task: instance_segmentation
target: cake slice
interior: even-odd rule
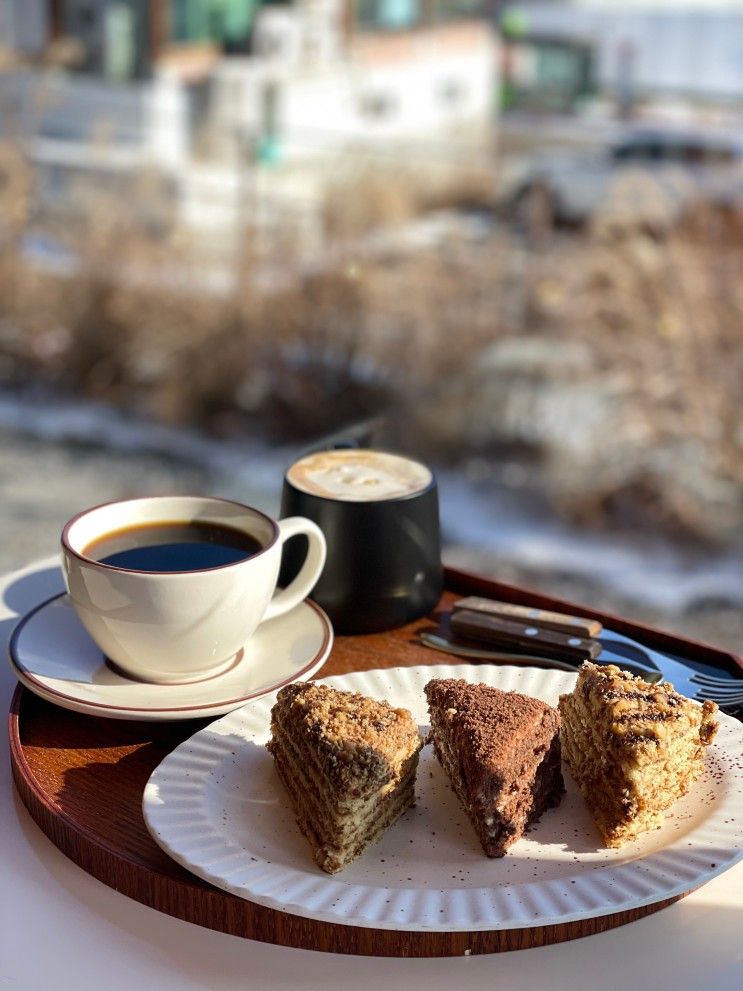
[[[717,706],[709,700],[700,705],[680,695],[667,683],[652,685],[611,665],[596,665],[586,661],[580,669],[575,690],[560,697],[563,754],[572,775],[579,787],[607,847],[617,847],[662,824],[665,810],[686,793],[702,771],[705,748],[712,742],[718,727],[715,717]]]
[[[429,706],[432,739],[436,755],[448,777],[477,834],[485,854],[490,857],[502,857],[546,808],[558,804],[564,789],[561,766],[558,711],[542,702],[515,692],[506,692],[481,684],[470,684],[463,680],[434,679],[424,687]]]
[[[271,739],[267,745],[274,758],[276,769],[290,797],[299,828],[310,843],[315,861],[324,871],[335,874],[355,859],[415,802],[415,778],[422,741],[410,712],[353,692],[340,691],[318,683],[298,683],[281,688],[272,710]]]

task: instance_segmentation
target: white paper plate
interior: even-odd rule
[[[273,694],[223,717],[182,744],[159,765],[146,786],[143,805],[146,822],[155,840],[179,863],[214,885],[257,903],[300,916],[355,926],[423,931],[458,931],[507,929],[561,923],[639,907],[687,892],[732,866],[743,854],[743,725],[723,715],[717,741],[707,750],[705,775],[670,812],[664,827],[619,850],[603,849],[584,802],[566,773],[567,794],[558,808],[546,812],[541,821],[500,860],[486,858],[429,745],[422,750],[417,786],[418,803],[351,867],[331,878],[314,865],[266,749]],[[561,692],[572,690],[576,676],[543,669],[482,665],[443,665],[371,671],[325,679],[326,683],[409,708],[423,728],[428,722],[423,686],[431,677],[459,677],[509,690],[514,689],[555,705]]]

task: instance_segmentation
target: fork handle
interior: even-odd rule
[[[452,613],[450,624],[455,635],[479,642],[537,653],[549,658],[566,659],[578,661],[597,659],[602,648],[601,643],[592,639],[544,629],[532,623],[504,620],[498,617],[465,609],[459,609]]]
[[[469,610],[486,614],[510,621],[522,621],[531,625],[536,625],[547,630],[553,630],[575,636],[597,638],[602,631],[602,624],[597,620],[503,602],[475,596],[471,596],[457,601],[453,605],[454,611]]]

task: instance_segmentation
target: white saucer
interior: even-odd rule
[[[23,618],[13,632],[9,646],[9,658],[12,670],[24,686],[47,701],[74,711],[111,718],[150,721],[179,720],[221,715],[292,682],[307,680],[319,669],[329,655],[333,642],[332,626],[324,611],[308,600],[287,613],[261,625],[246,646],[242,657],[228,670],[211,678],[187,684],[171,685],[150,684],[131,679],[108,664],[100,650],[85,631],[65,593],[42,603]]]

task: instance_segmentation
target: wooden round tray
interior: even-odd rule
[[[19,686],[14,696],[9,717],[10,753],[14,778],[22,800],[39,826],[61,851],[89,873],[120,892],[165,913],[221,932],[277,944],[333,952],[384,956],[425,957],[486,953],[540,946],[593,934],[639,919],[674,902],[682,895],[633,910],[564,924],[495,931],[457,932],[392,931],[330,924],[269,909],[238,898],[195,877],[168,858],[149,836],[142,817],[141,800],[146,781],[167,753],[206,724],[208,720],[167,723],[128,722],[85,716],[51,705]],[[582,607],[448,570],[442,609],[459,595],[482,594],[522,604],[592,616],[661,647],[733,670],[738,662],[733,655],[636,626]],[[373,668],[436,663],[444,659],[418,644],[416,631],[432,622],[424,619],[394,631],[367,636],[338,638],[321,676]]]

